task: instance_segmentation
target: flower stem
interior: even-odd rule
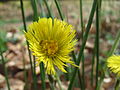
[[[36,69],[35,60],[35,56],[33,56],[33,75],[34,79],[33,77],[34,81],[34,86],[35,90],[37,90],[37,80]]]
[[[84,26],[83,21],[83,17],[82,4],[82,0],[80,0],[80,16],[81,26],[82,34],[82,38],[83,40],[84,30]]]
[[[108,57],[112,55],[116,49],[119,43],[120,37],[120,31],[119,29],[114,43],[110,51],[107,56]]]
[[[83,85],[81,77],[81,73],[78,69],[78,77],[80,85],[81,90],[83,90]],[[76,63],[76,57],[74,51],[72,51],[72,56],[75,63]]]
[[[65,18],[62,12],[60,4],[58,0],[54,0],[55,3],[60,16],[61,20],[64,20]],[[68,73],[65,73],[66,80],[68,81],[69,80],[69,68],[67,67],[65,67],[65,69]]]
[[[82,57],[83,53],[86,43],[88,37],[89,31],[93,20],[95,9],[96,11],[97,0],[94,0],[92,8],[88,22],[86,29],[86,31],[84,35],[82,46],[79,53],[77,60],[77,64],[78,66]],[[78,70],[78,68],[75,68],[73,72],[72,77],[70,81],[70,83],[68,89],[68,90],[72,90],[73,83],[75,79],[76,74]]]
[[[40,73],[42,84],[42,90],[46,90],[45,79],[45,74],[44,65],[42,61],[40,64]]]
[[[83,20],[83,16],[82,5],[82,0],[79,0],[80,4],[80,15],[81,27],[82,35],[81,33],[82,37],[82,44],[83,42],[84,30]],[[82,88],[83,86],[82,90],[86,89],[85,88],[85,82],[84,78],[85,80],[84,67],[84,53],[83,51],[82,60]]]
[[[56,73],[55,77],[56,77],[60,90],[63,90],[62,85],[61,87],[62,84],[57,73]]]
[[[54,80],[52,76],[50,75],[48,75],[48,77],[50,84],[51,90],[55,90],[54,85]]]
[[[47,8],[49,14],[52,19],[54,18],[53,14],[48,4],[48,1],[46,0],[44,0],[44,2]]]
[[[37,21],[38,20],[38,16],[37,9],[36,0],[31,0],[31,4],[33,9],[34,17],[33,16],[33,21]]]
[[[92,64],[91,77],[91,85],[93,88],[93,81],[94,77],[93,79],[94,75],[93,72],[94,74],[94,65],[95,61],[96,49],[96,37],[95,39],[94,47],[92,59]]]
[[[58,0],[54,0],[55,3],[59,13],[61,20],[64,20],[64,16],[62,12],[60,4]]]
[[[8,90],[10,90],[10,86],[8,78],[7,68],[6,68],[4,59],[2,50],[1,49],[1,45],[0,47],[0,53],[3,66],[5,74],[6,83],[7,83]]]
[[[34,84],[34,88],[35,88],[37,87],[35,83],[34,75],[32,62],[31,51],[29,49],[29,44],[26,40],[27,46],[29,57],[30,63],[32,74],[32,76]],[[27,32],[26,22],[25,17],[24,11],[23,0],[20,0],[21,8],[22,15],[24,27],[24,30]],[[35,89],[35,90],[36,90],[37,89]]]
[[[43,0],[39,0],[39,4],[41,12],[39,13],[41,13],[40,16],[41,17],[45,17],[46,16],[44,11],[43,4]]]
[[[115,90],[119,90],[120,86],[119,88],[120,83],[120,79],[119,81],[118,77],[115,85]]]

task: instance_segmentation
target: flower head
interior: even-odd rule
[[[64,66],[69,66],[65,63],[68,63],[72,65],[76,66],[73,61],[70,60],[69,52],[70,53],[74,48],[75,43],[76,45],[76,39],[74,39],[75,35],[75,30],[74,30],[72,25],[70,25],[63,21],[61,21],[57,19],[52,20],[51,18],[47,19],[48,18],[42,18],[37,21],[39,22],[34,22],[28,26],[28,31],[26,32],[25,33],[26,38],[29,43],[30,49],[33,53],[33,55],[35,55],[37,59],[36,60],[37,65],[39,65],[42,61],[44,64],[44,66],[46,70],[47,74],[55,74],[55,69],[56,67],[62,71],[62,72],[66,72],[66,69],[65,71]]]
[[[112,55],[114,56],[109,57],[107,61],[107,66],[109,67],[111,71],[115,73],[119,76],[120,76],[120,56]]]

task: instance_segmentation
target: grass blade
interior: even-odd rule
[[[54,18],[53,14],[48,4],[48,1],[46,0],[44,0],[44,2],[47,8],[49,14],[52,19]]]
[[[98,79],[99,67],[99,6],[100,8],[99,4],[99,0],[97,2],[96,15],[96,90],[97,90],[98,83]]]
[[[39,4],[41,12],[40,15],[40,17],[45,17],[46,16],[44,11],[43,4],[43,0],[39,0]]]
[[[38,16],[37,9],[36,0],[31,0],[31,4],[33,9],[34,17],[33,16],[33,21],[37,21],[38,20]]]
[[[95,9],[96,11],[97,0],[94,0],[92,8],[88,22],[86,29],[86,30],[83,40],[82,47],[81,47],[77,61],[77,64],[78,66],[82,57],[83,53],[86,43],[88,37],[89,31],[93,20]],[[73,83],[76,75],[76,73],[78,70],[78,68],[75,68],[73,73],[72,76],[71,81],[70,79],[70,83],[68,89],[68,90],[72,90]]]
[[[79,0],[80,4],[80,15],[81,27],[82,35],[81,33],[82,38],[82,42],[83,44],[83,39],[84,31],[83,18],[82,3],[82,0]],[[85,80],[84,67],[84,53],[83,51],[82,62],[82,88],[83,86],[82,90],[86,89],[85,88]]]
[[[29,44],[26,40],[27,46],[29,57],[30,63],[32,74],[32,76],[34,84],[34,89],[36,90],[37,88],[37,83],[35,77],[36,79],[35,75],[34,71],[35,71],[32,64],[32,59],[31,55],[32,57],[31,52],[29,49]],[[24,27],[24,30],[27,32],[26,22],[25,17],[24,11],[23,0],[20,0],[21,8],[22,15]],[[37,19],[37,18],[36,17],[36,19]],[[35,20],[35,19],[34,18],[34,20]],[[34,61],[35,61],[35,60],[34,59]]]
[[[55,3],[59,13],[61,20],[64,20],[64,17],[61,9],[60,4],[58,0],[54,0]]]

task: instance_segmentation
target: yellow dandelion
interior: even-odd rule
[[[76,39],[74,39],[75,37],[75,31],[72,25],[70,25],[67,23],[63,21],[61,21],[57,19],[52,20],[51,18],[47,19],[48,18],[39,18],[38,22],[34,22],[28,26],[28,30],[29,31],[25,32],[25,36],[27,40],[29,43],[30,49],[33,53],[33,55],[35,55],[37,59],[36,60],[36,64],[39,65],[42,61],[44,64],[44,66],[46,70],[47,75],[48,74],[55,74],[55,71],[56,67],[61,70],[61,71],[66,73],[67,72],[64,68],[65,66],[69,66],[65,63],[68,63],[72,65],[76,66],[73,61],[70,60],[70,58],[69,53],[74,50],[74,46],[76,43]]]
[[[109,57],[107,61],[107,65],[110,69],[111,71],[115,73],[119,76],[120,76],[120,56],[114,55],[110,57]]]

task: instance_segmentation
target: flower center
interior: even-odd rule
[[[50,56],[54,56],[55,52],[56,53],[58,49],[58,43],[56,41],[52,40],[42,40],[41,43],[42,48],[43,52],[44,52],[48,55]]]

